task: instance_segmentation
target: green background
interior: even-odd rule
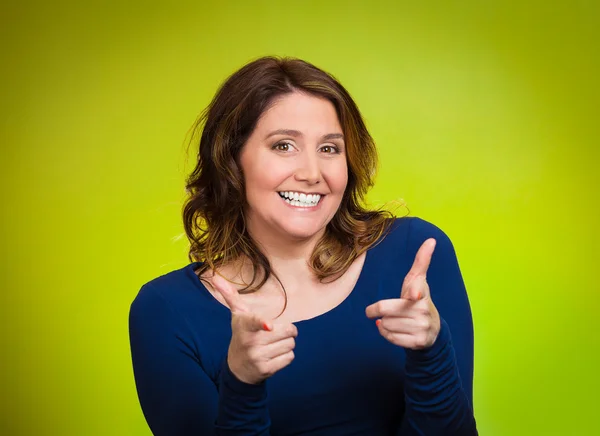
[[[149,435],[135,392],[128,345],[127,320],[129,305],[143,282],[186,264],[186,244],[180,220],[186,162],[185,138],[190,126],[225,77],[248,61],[267,53],[301,57],[335,74],[355,98],[381,151],[381,164],[377,185],[369,198],[374,204],[404,198],[412,214],[434,222],[449,234],[457,250],[474,312],[476,345],[474,405],[481,435],[600,435],[598,393],[600,389],[598,324],[599,194],[599,9],[593,1],[523,2],[262,1],[236,2],[202,1],[174,3],[136,1],[9,2],[0,6],[1,91],[0,116],[2,213],[1,312],[2,351],[0,433],[10,435]]]

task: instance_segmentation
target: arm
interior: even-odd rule
[[[422,435],[477,435],[472,405],[473,356],[473,329],[471,312],[465,288],[452,243],[442,231],[433,225],[418,219],[412,219],[407,248],[408,257],[412,258],[425,240],[432,237],[436,239],[437,243],[426,278],[431,291],[431,298],[439,312],[441,321],[440,331],[435,342],[430,348],[422,350],[407,350],[405,392],[406,409],[399,435],[405,436]]]
[[[150,285],[145,285],[131,305],[129,321],[130,340],[133,366],[137,390],[143,412],[154,436],[246,435],[268,436],[270,423],[266,402],[266,384],[250,385],[239,381],[230,372],[225,359],[218,381],[219,388],[203,370],[191,332],[182,316]]]

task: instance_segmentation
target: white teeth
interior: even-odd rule
[[[313,207],[317,205],[320,201],[321,195],[317,194],[308,194],[300,193],[289,191],[283,191],[279,193],[282,198],[288,203],[294,206],[299,207]]]

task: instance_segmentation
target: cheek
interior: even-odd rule
[[[347,166],[345,162],[333,166],[330,170],[328,184],[332,190],[338,193],[343,193],[347,185],[348,179],[348,170]]]
[[[268,156],[259,156],[248,165],[247,165],[244,172],[246,185],[246,190],[249,195],[252,195],[252,192],[257,193],[267,191],[274,191],[289,176],[290,170],[284,163],[275,159],[269,159]]]

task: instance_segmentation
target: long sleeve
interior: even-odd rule
[[[238,380],[230,370],[225,358],[220,375],[220,383],[219,412],[217,422],[217,435],[222,436],[250,435],[257,436],[269,436],[270,420],[267,405],[267,398],[266,381],[258,385],[251,385]]]
[[[185,319],[151,284],[143,286],[131,307],[129,319],[130,341],[134,373],[139,400],[146,419],[155,436],[248,435],[257,436],[267,436],[270,423],[266,400],[266,388],[264,384],[256,386],[245,384],[236,379],[224,363],[215,384],[202,367],[197,340],[191,332]]]
[[[422,243],[430,237],[436,238],[437,243],[427,276],[432,299],[441,316],[441,328],[436,342],[426,350],[406,350],[405,385],[405,413],[399,435],[404,436],[429,435],[460,436],[469,436],[477,434],[472,404],[473,356],[473,329],[471,312],[464,284],[452,244],[448,237],[438,228],[420,219],[414,219],[411,223],[411,228],[406,249],[413,257]]]

